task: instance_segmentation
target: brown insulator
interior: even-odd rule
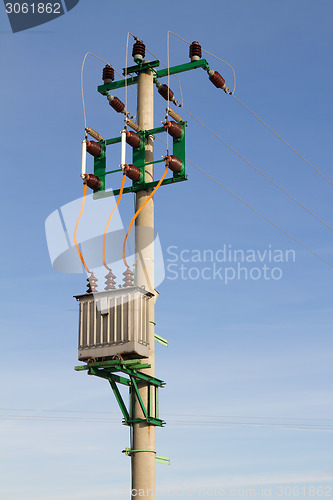
[[[88,153],[95,157],[99,157],[101,155],[102,151],[102,147],[98,142],[92,141],[87,141],[86,149]]]
[[[223,77],[216,71],[210,70],[209,73],[209,80],[218,88],[224,88],[225,86],[225,81]]]
[[[174,94],[172,90],[168,88],[169,87],[165,84],[160,84],[158,87],[158,93],[166,100],[173,101],[174,99]]]
[[[168,167],[171,171],[175,173],[179,173],[181,171],[182,167],[182,162],[180,159],[173,155],[168,155],[164,157],[164,158]]]
[[[95,277],[93,273],[91,273],[91,276],[87,279],[88,285],[87,292],[85,293],[92,293],[97,292],[97,283],[98,279]]]
[[[174,121],[170,121],[168,120],[163,124],[168,133],[174,138],[177,139],[181,137],[183,130],[181,126],[182,125],[180,125]]]
[[[130,269],[129,267],[128,267],[123,274],[124,278],[123,279],[124,283],[123,285],[124,289],[126,287],[134,286],[134,274]]]
[[[127,130],[126,133],[126,142],[131,146],[135,148],[137,148],[139,147],[141,143],[141,139],[139,135],[136,132]]]
[[[125,109],[125,105],[119,98],[111,96],[114,97],[108,101],[111,107],[113,107],[113,109],[119,113],[122,113]]]
[[[141,40],[137,40],[133,45],[132,54],[133,57],[135,62],[140,61],[140,62],[144,59],[145,55],[145,45]]]
[[[190,57],[192,62],[198,60],[202,57],[201,46],[198,41],[193,41],[189,48],[189,57]]]
[[[139,181],[141,176],[141,170],[137,167],[131,163],[130,165],[125,164],[125,171],[126,177],[127,177],[133,181]]]
[[[87,174],[85,177],[86,183],[88,187],[95,191],[100,189],[101,185],[101,179],[93,174]]]
[[[108,274],[105,276],[106,280],[105,283],[106,285],[105,290],[117,289],[116,288],[116,282],[115,280],[116,276],[112,273],[111,269]]]
[[[102,78],[104,82],[104,84],[112,83],[114,80],[114,69],[111,65],[107,64],[103,69]]]

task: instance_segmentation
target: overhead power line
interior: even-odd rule
[[[187,113],[210,133],[214,136],[233,152],[261,175],[268,181],[292,200],[319,222],[333,232],[333,227],[328,224],[306,207],[294,197],[278,184],[265,174],[236,150],[227,143],[219,136],[209,128],[182,105],[182,109]],[[295,152],[305,161],[309,163],[276,133],[253,112],[238,99],[234,96],[237,101],[247,109],[260,121]],[[231,94],[233,95],[236,83],[236,77],[234,69],[230,64],[211,53],[202,49],[202,51],[218,59],[227,65],[232,69],[234,76],[234,89]],[[173,34],[185,42],[190,45],[188,41],[171,31],[168,31],[167,46],[168,66],[169,68],[169,34]],[[327,180],[317,169],[310,164],[309,165]],[[156,55],[146,49],[151,55],[157,59]],[[169,145],[168,140],[168,133],[167,136],[167,150]],[[183,104],[183,98],[181,93],[182,102]],[[167,66],[161,61],[165,67]],[[180,79],[177,77],[179,81],[180,86]],[[169,87],[169,80],[168,85]]]
[[[323,174],[299,153],[286,141],[267,124],[257,115],[247,106],[234,95],[231,96],[235,99],[246,109],[259,121],[269,130],[277,137],[289,148],[295,153],[306,163],[317,173],[330,184],[333,185],[333,182],[329,179]]]
[[[217,59],[231,68],[233,73],[234,81],[233,91],[229,93],[235,99],[269,130],[281,141],[291,150],[297,155],[318,174],[325,180],[333,186],[333,182],[329,179],[303,156],[284,139],[272,128],[266,123],[254,112],[247,106],[237,97],[234,95],[236,86],[236,75],[233,67],[229,63],[212,53],[207,51],[202,48],[202,52],[204,52]],[[168,33],[172,34],[190,46],[190,42],[180,36],[172,31],[168,31]]]
[[[208,415],[188,414],[184,415],[174,414],[166,414],[165,416],[172,417],[168,421],[170,425],[185,426],[196,426],[225,427],[261,429],[283,429],[315,431],[333,431],[333,425],[326,422],[332,422],[332,419],[318,419],[267,417],[226,416],[216,415]],[[58,414],[79,413],[71,410],[53,410],[21,409],[0,409],[0,411],[6,411],[52,413],[58,413],[55,415],[26,415],[0,414],[0,421],[38,421],[64,423],[65,422],[85,423],[104,424],[110,424],[119,423],[119,418],[114,418],[87,416],[80,417]],[[99,414],[111,414],[116,412],[92,412],[80,411],[80,415]],[[186,417],[186,420],[180,420],[173,417]],[[261,421],[253,421],[256,419]],[[309,423],[315,421],[317,423]]]
[[[215,183],[221,187],[227,192],[251,210],[258,215],[268,222],[277,229],[308,251],[328,265],[333,268],[333,264],[328,261],[320,255],[308,247],[275,223],[261,213],[227,188],[220,182],[199,167],[187,158],[186,161],[189,163],[211,180]],[[160,141],[165,144],[167,143],[158,137],[155,137]]]
[[[333,231],[333,228],[307,208],[290,194],[284,189],[264,173],[237,151],[227,143],[223,139],[210,129],[190,112],[183,107],[182,109],[187,113],[204,128],[221,142],[239,157],[255,170],[273,185],[287,196],[292,200],[313,217],[330,230]]]
[[[258,211],[227,188],[214,178],[207,173],[201,169],[191,161],[187,160],[191,164],[202,173],[213,181],[234,197],[239,201],[249,208],[254,212],[272,225],[277,229],[290,238],[305,249],[324,262],[332,268],[333,268],[333,264],[325,259],[320,255],[311,249],[291,235],[286,231]]]

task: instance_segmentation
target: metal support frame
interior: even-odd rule
[[[108,380],[119,406],[123,416],[123,424],[130,426],[135,423],[144,421],[152,425],[161,427],[165,425],[165,422],[159,418],[158,398],[158,388],[166,385],[163,381],[139,371],[138,368],[144,369],[151,366],[143,362],[139,359],[125,361],[119,360],[114,360],[98,362],[92,362],[85,365],[80,365],[75,367],[76,371],[88,370],[88,375],[93,375]],[[148,382],[148,403],[147,408],[143,402],[139,390],[138,383],[142,381]],[[129,387],[129,406],[127,408],[117,384],[125,385]],[[137,403],[140,405],[144,418],[133,418],[134,412],[134,407]],[[117,375],[117,371],[126,374],[130,378],[127,378]]]
[[[149,189],[154,188],[159,181],[155,181],[146,183],[144,180],[144,171],[147,164],[145,161],[145,147],[144,149],[145,139],[149,136],[153,136],[160,133],[165,133],[165,127],[159,127],[148,130],[143,130],[138,133],[141,138],[141,145],[137,148],[133,148],[133,164],[141,169],[141,176],[139,181],[133,181],[132,185],[124,188],[123,193],[136,192],[145,189]],[[120,171],[121,169],[106,171],[106,146],[122,142],[120,136],[115,138],[105,140],[98,142],[102,147],[102,151],[100,156],[94,158],[94,174],[101,179],[101,185],[99,189],[94,191],[94,198],[97,199],[111,196],[115,196],[119,194],[119,189],[112,191],[105,191],[106,181],[106,175]],[[172,177],[163,180],[162,185],[170,184],[187,180],[186,167],[186,133],[187,121],[178,123],[182,128],[182,135],[177,139],[173,138],[173,154],[182,161],[182,170],[178,173],[174,172]]]
[[[123,451],[131,457],[132,467],[132,483],[148,491],[155,485],[155,467],[151,460],[153,453],[157,462],[170,464],[170,458],[156,455],[155,446],[155,433],[154,428],[149,429],[149,425],[162,427],[165,423],[159,416],[158,388],[166,385],[163,381],[139,370],[148,369],[154,375],[154,348],[148,357],[149,363],[142,363],[141,359],[125,360],[92,361],[86,364],[74,367],[76,371],[87,370],[88,374],[108,380],[123,415],[123,423],[131,427],[131,448],[127,448]],[[160,61],[144,62],[138,61],[136,65],[124,69],[125,79],[99,86],[97,91],[106,97],[109,91],[138,83],[139,90],[138,95],[138,125],[140,129],[141,144],[137,149],[133,148],[133,162],[141,171],[140,179],[124,189],[123,193],[136,192],[136,207],[142,206],[143,200],[148,196],[147,191],[155,187],[159,181],[145,182],[145,176],[148,172],[154,180],[152,164],[160,162],[153,159],[153,135],[166,131],[164,127],[148,129],[153,124],[152,89],[152,83],[157,84],[159,78],[199,68],[209,71],[209,66],[205,59],[159,70],[155,69],[160,65]],[[122,169],[106,170],[106,146],[121,142],[121,137],[99,141],[102,148],[101,155],[94,159],[94,174],[101,179],[101,185],[99,190],[94,192],[94,198],[101,198],[117,195],[120,190],[106,191],[106,175],[120,171]],[[163,185],[186,180],[186,122],[180,122],[182,133],[178,139],[173,139],[173,154],[182,161],[182,167],[180,173],[173,173],[172,177],[163,180]],[[149,199],[149,204],[142,211],[136,221],[136,227],[145,225],[154,228],[153,210],[153,201]],[[128,386],[129,390],[129,404],[127,408],[117,384]],[[150,340],[154,339],[164,345],[169,345],[167,340],[155,334],[151,328],[150,333]],[[153,263],[150,267],[151,276],[154,276],[153,258],[148,253],[149,259]],[[137,238],[136,243],[139,248],[143,248],[141,239]],[[137,460],[141,453],[141,460]]]
[[[154,73],[154,81],[156,82],[157,79],[194,69],[201,68],[207,71],[210,69],[208,62],[204,59],[200,59],[200,60],[179,65],[168,68],[161,69],[156,71],[154,68],[159,66],[160,62],[158,60],[150,62],[140,63],[135,66],[128,67],[126,71],[123,68],[123,74],[140,73],[141,71],[152,70]],[[98,86],[97,91],[103,95],[107,95],[107,91],[121,88],[132,85],[137,84],[138,80],[137,76],[131,76],[125,79]]]

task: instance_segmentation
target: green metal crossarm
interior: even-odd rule
[[[97,376],[101,378],[104,378],[108,380],[112,378],[114,381],[127,386],[131,386],[131,382],[128,378],[122,377],[111,372],[110,371],[96,368],[90,368],[88,372],[88,374]]]
[[[187,71],[194,69],[201,68],[208,71],[210,68],[206,59],[200,59],[200,60],[187,63],[175,66],[169,68],[164,68],[155,72],[156,76],[156,77],[160,78],[175,74]]]
[[[124,425],[131,425],[136,423],[145,422],[149,423],[149,424],[157,426],[162,427],[166,425],[166,422],[162,420],[155,417],[149,417],[142,419],[139,418],[135,419],[129,419],[129,421]]]
[[[145,183],[145,166],[152,163],[161,163],[165,160],[157,160],[150,162],[145,162],[145,149],[142,145],[144,145],[146,137],[161,133],[165,133],[165,126],[140,131],[139,136],[141,137],[141,146],[138,148],[133,148],[133,159],[132,163],[141,170],[141,175],[139,181],[133,181],[132,185],[124,188],[122,193],[134,193],[143,190],[153,189],[157,185],[159,181],[153,181],[149,183]],[[101,179],[101,187],[93,193],[93,199],[99,199],[109,197],[116,196],[120,193],[120,189],[105,191],[106,175],[122,171],[117,169],[106,171],[106,146],[112,144],[120,142],[120,137],[100,141],[102,148],[102,154],[94,159],[94,174]],[[173,154],[182,161],[182,167],[179,173],[174,172],[172,176],[163,180],[162,185],[167,185],[187,180],[186,167],[186,158],[185,133],[187,122],[180,122],[182,129],[182,135],[177,139],[173,138]]]
[[[179,73],[191,70],[193,69],[202,68],[207,71],[210,69],[208,62],[204,59],[200,59],[200,60],[179,65],[159,70],[158,71],[154,70],[154,79],[160,78]],[[107,91],[122,88],[126,86],[133,85],[138,82],[138,76],[136,76],[103,85],[98,86],[97,91],[103,95],[107,95]],[[133,72],[145,71],[149,68],[140,69],[139,65],[134,67]],[[151,63],[144,63],[146,64],[153,64],[158,61],[154,61]],[[132,68],[131,66],[127,71],[129,73]],[[142,67],[145,65],[143,64],[140,66]]]
[[[124,365],[132,365],[141,364],[141,359],[121,360],[118,359],[114,360],[98,361],[88,363],[85,365],[80,365],[75,367],[75,370],[78,371],[83,370],[87,370],[91,367],[104,367],[115,366],[119,364],[120,363]]]
[[[163,387],[165,384],[165,382],[161,380],[141,372],[132,370],[132,369],[125,367],[124,367],[120,370],[127,374],[136,378],[137,379],[143,380],[148,382],[159,387]]]
[[[157,160],[149,162],[145,162],[145,165],[155,164],[165,162],[165,160],[163,157],[161,160]]]
[[[165,127],[163,126],[161,127],[157,127],[152,129],[146,130],[142,130],[138,133],[142,136],[145,137],[159,133],[165,132]],[[102,141],[99,142],[99,144],[104,145],[102,144],[109,145],[119,143],[121,142],[121,136],[109,139]]]
[[[115,173],[120,172],[122,172],[122,169],[120,168],[118,169],[112,170],[110,171],[106,171],[105,174],[106,175]]]
[[[157,127],[152,129],[146,130],[141,130],[139,134],[145,136],[145,137],[156,134],[161,133],[166,131],[165,127],[163,126],[161,127]]]
[[[100,144],[102,143],[100,142],[104,142],[106,144],[104,145],[109,145],[119,143],[121,142],[121,138],[120,136],[119,137],[108,139],[104,141],[99,142],[101,143]]]
[[[137,192],[143,189],[150,189],[155,187],[158,183],[158,180],[153,182],[145,183],[144,188],[140,186],[131,186],[124,188],[123,193]],[[99,199],[107,197],[116,196],[119,194],[120,190],[119,189],[112,191],[103,191],[95,192],[93,196],[94,199]],[[166,179],[164,179],[161,185],[167,185],[179,182],[185,181],[188,179],[187,176],[179,178],[174,177]]]
[[[113,90],[125,87],[125,83],[127,87],[128,86],[133,85],[138,83],[138,78],[137,76],[132,78],[131,77],[123,80],[121,80],[107,84],[98,86],[97,89],[99,93],[106,96],[109,90]]]
[[[145,364],[141,364],[131,365],[131,369],[133,370],[142,369],[150,368],[151,366],[150,364],[146,363]]]
[[[140,62],[135,65],[127,68],[123,68],[122,74],[124,75],[132,73],[136,73],[149,70],[160,65],[160,61],[158,60],[153,60],[155,61],[144,62],[140,63]]]
[[[137,379],[143,380],[148,382],[156,386],[161,387],[165,386],[165,382],[149,375],[141,372],[131,368],[137,365],[142,368],[150,368],[151,365],[141,363],[141,360],[128,360],[124,361],[116,360],[111,360],[109,361],[97,362],[89,363],[89,365],[80,365],[75,367],[75,371],[90,370],[90,373],[94,375],[92,372],[96,370],[96,375],[103,378],[107,378],[114,372],[122,372]]]

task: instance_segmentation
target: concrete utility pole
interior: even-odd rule
[[[132,498],[147,496],[151,499],[155,499],[155,426],[143,421],[133,424],[132,435],[132,446],[133,452],[131,457],[132,473]],[[154,293],[154,202],[153,197],[142,210],[136,220],[136,247],[135,278],[137,286],[145,286],[146,290]],[[139,73],[138,80],[137,115],[139,127],[143,130],[153,129],[153,75],[151,71]],[[154,298],[149,301],[150,309],[149,340],[149,357],[147,361],[152,367],[143,371],[150,375],[155,376],[155,353],[154,324]],[[145,162],[153,162],[153,137],[147,137],[145,148]],[[152,190],[143,190],[136,193],[136,211],[143,204]],[[140,395],[146,408],[148,407],[148,386],[147,382],[140,382],[139,387]],[[145,170],[145,182],[153,182],[153,165],[146,165]],[[143,414],[140,406],[137,401],[134,408],[134,418],[143,418]]]
[[[201,58],[201,49],[198,42],[193,42],[190,48],[191,62],[158,70],[160,61],[143,61],[146,45],[135,37],[132,54],[136,64],[125,69],[125,79],[114,81],[114,69],[108,64],[103,70],[103,85],[98,86],[98,92],[107,97],[110,105],[116,112],[128,115],[124,103],[108,92],[131,85],[138,85],[137,114],[137,125],[131,119],[127,122],[138,134],[127,134],[128,143],[133,147],[133,164],[126,165],[126,175],[133,181],[131,186],[126,186],[114,191],[113,195],[136,192],[135,271],[135,287],[132,286],[132,274],[124,256],[124,262],[127,269],[124,274],[124,284],[117,290],[115,277],[109,267],[103,262],[108,271],[105,291],[98,292],[94,279],[92,290],[76,297],[80,302],[79,359],[87,363],[74,368],[78,371],[87,370],[89,374],[108,380],[123,416],[123,423],[129,426],[131,435],[130,447],[122,451],[131,457],[132,479],[131,500],[140,497],[148,497],[155,500],[155,462],[171,463],[167,457],[156,456],[155,439],[155,427],[164,425],[158,414],[158,390],[166,384],[155,376],[155,334],[154,311],[157,294],[154,288],[154,201],[151,197],[153,189],[157,190],[160,185],[169,185],[187,180],[186,167],[186,122],[175,112],[167,108],[167,115],[176,121],[166,119],[162,126],[154,128],[153,107],[153,92],[155,84],[161,97],[170,102],[177,104],[173,93],[166,84],[162,84],[159,79],[182,72],[200,68],[210,71],[207,61]],[[94,197],[103,198],[111,195],[105,188],[106,175],[113,174],[120,170],[107,171],[106,147],[120,142],[124,135],[106,140],[93,131],[92,135],[98,142],[94,143],[94,151],[89,151],[94,157],[94,174],[88,174],[100,183],[90,186],[94,191]],[[164,157],[166,163],[163,177],[154,182],[153,136],[167,130],[172,139],[172,154]],[[128,386],[130,393],[130,400],[127,406],[119,389],[118,384]],[[225,80],[215,71],[211,80],[216,86]],[[156,341],[168,346],[167,340],[156,335]],[[145,288],[140,293],[136,287]]]

